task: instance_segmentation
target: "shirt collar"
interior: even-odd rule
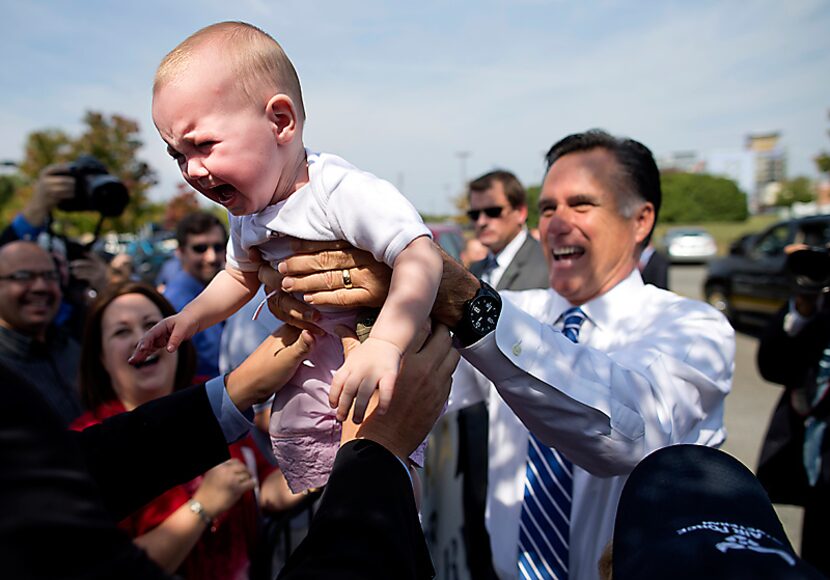
[[[633,268],[630,274],[607,292],[579,306],[592,325],[601,330],[612,326],[622,319],[627,317],[631,312],[632,298],[644,285],[639,269]],[[556,293],[552,308],[555,316],[554,320],[558,321],[562,314],[574,305]]]

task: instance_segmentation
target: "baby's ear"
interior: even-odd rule
[[[266,114],[273,127],[273,131],[278,144],[281,145],[287,145],[291,143],[298,131],[298,116],[292,99],[287,94],[275,94],[268,102],[266,106]]]

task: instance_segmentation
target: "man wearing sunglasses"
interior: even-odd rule
[[[528,213],[525,190],[517,178],[510,171],[496,170],[481,176],[469,184],[469,209],[467,214],[474,227],[477,239],[490,250],[488,257],[470,266],[470,271],[497,289],[521,290],[547,287],[549,282],[547,265],[539,243],[527,232],[526,223]]]
[[[75,380],[77,373],[80,348],[64,329],[56,327],[54,323],[62,298],[59,275],[53,258],[36,243],[28,241],[13,241],[0,247],[0,362],[30,379],[66,425],[79,416],[82,410]]]
[[[171,277],[165,288],[164,295],[176,309],[180,310],[198,295],[225,265],[225,251],[227,240],[226,229],[218,217],[206,212],[196,212],[188,215],[179,222],[176,233],[178,245],[177,253],[182,269]],[[204,380],[219,375],[218,364],[223,323],[202,330],[191,338],[197,353],[197,380]]]

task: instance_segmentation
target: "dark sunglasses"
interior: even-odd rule
[[[489,218],[497,218],[501,216],[505,207],[499,206],[495,206],[493,207],[489,207],[478,209],[471,209],[466,212],[470,220],[474,222],[478,220],[479,217],[482,212]]]
[[[208,244],[204,243],[194,244],[189,246],[192,251],[198,254],[202,254],[206,252],[208,248],[212,248],[216,254],[223,253],[227,246],[223,243]]]
[[[0,276],[0,280],[6,280],[21,283],[33,283],[37,278],[41,278],[47,282],[55,282],[59,280],[59,274],[56,270],[40,271],[21,270],[5,276]]]

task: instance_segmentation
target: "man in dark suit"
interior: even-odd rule
[[[0,419],[0,512],[0,555],[4,577],[19,579],[86,578],[90,579],[168,578],[114,523],[165,490],[190,479],[228,458],[227,444],[251,428],[240,411],[248,413],[252,404],[264,399],[289,378],[314,342],[307,333],[284,349],[280,338],[270,337],[242,365],[225,377],[154,401],[78,433],[67,431],[39,393],[13,372],[2,368]],[[407,471],[399,458],[406,457],[425,436],[447,398],[451,373],[459,356],[452,354],[447,328],[438,328],[420,352],[406,358],[392,407],[386,415],[368,420],[357,436],[365,439],[348,444],[341,452],[308,537],[281,577],[288,579],[337,576],[349,578],[430,578],[433,571],[421,532]]]
[[[668,273],[669,263],[665,256],[654,248],[650,243],[641,254],[639,262],[639,267],[643,280],[645,284],[651,284],[659,288],[668,290]]]
[[[487,258],[471,264],[469,271],[499,290],[522,290],[549,287],[548,268],[540,244],[528,232],[526,225],[528,211],[525,189],[513,173],[497,169],[482,176],[469,183],[469,217],[473,223],[477,239],[489,249]],[[486,403],[482,402],[458,411],[458,431],[459,445],[458,472],[462,478],[462,496],[464,516],[463,530],[468,567],[473,578],[493,578],[490,555],[490,541],[484,522],[488,465],[488,444],[489,418]]]
[[[526,230],[527,211],[526,190],[512,173],[500,169],[481,176],[469,183],[469,209],[467,213],[473,224],[477,239],[490,250],[488,257],[470,266],[471,272],[489,283],[497,289],[520,290],[545,287],[549,286],[548,269],[540,245]]]

